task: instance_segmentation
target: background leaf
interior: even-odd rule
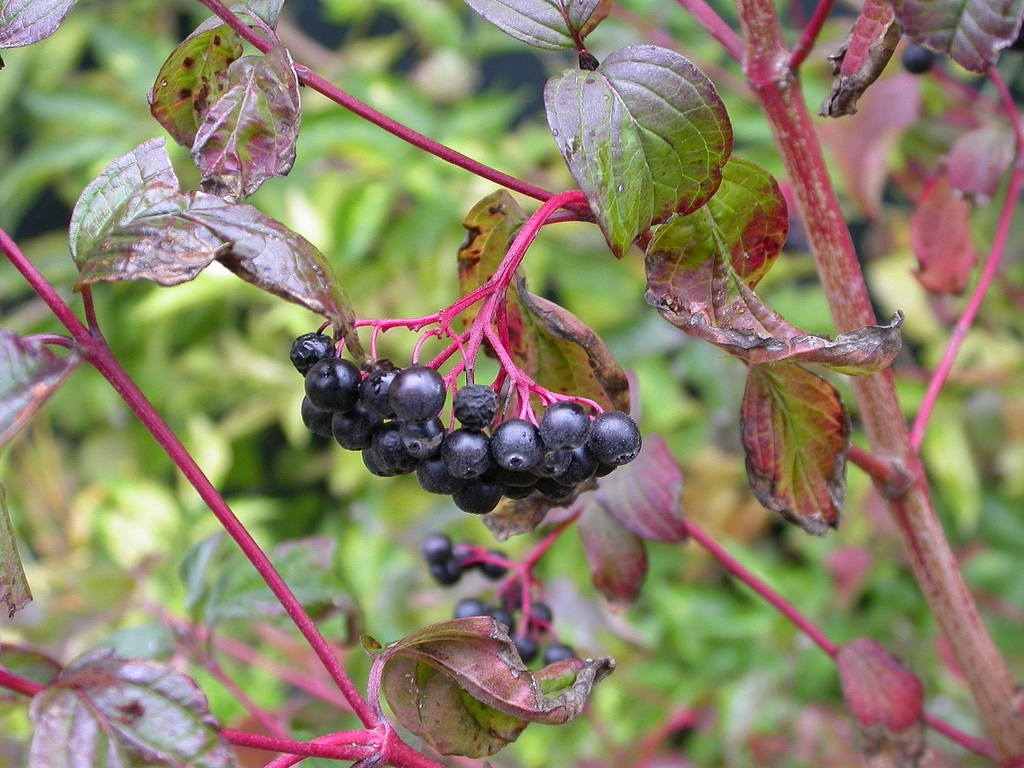
[[[683,56],[662,48],[643,44],[614,51],[595,71],[567,70],[548,81],[544,95],[549,124],[558,147],[590,205],[614,254],[621,257],[632,242],[651,225],[663,221],[675,212],[689,213],[703,205],[719,186],[721,169],[732,150],[732,131],[725,107],[710,81]]]
[[[66,379],[78,363],[78,355],[73,352],[60,357],[54,354],[44,345],[6,329],[0,329],[0,447],[10,441],[24,426],[48,398]]]
[[[1020,31],[1024,0],[892,0],[898,20],[903,24],[904,34],[920,44],[935,51],[947,53],[963,67],[975,72],[985,72],[995,61],[999,50],[1009,45]]]
[[[844,505],[846,488],[845,467],[850,444],[850,419],[833,385],[796,364],[750,365],[741,413],[741,436],[746,454],[747,471],[752,489],[760,502],[811,533],[820,535],[837,525]]]
[[[29,45],[49,37],[55,32],[70,12],[76,0],[5,0],[0,5],[0,48],[12,48]]]
[[[253,193],[267,178],[287,175],[293,165],[300,120],[300,104],[297,79],[289,52],[281,45],[277,45],[264,56],[245,57],[234,62],[228,70],[227,90],[208,111],[196,135],[190,155],[203,175],[203,191],[232,200],[244,199]]]
[[[980,206],[986,204],[997,191],[1003,174],[1008,170],[1013,159],[1014,149],[1012,132],[1000,127],[986,127],[969,131],[957,139],[950,151],[946,164],[949,183],[959,194],[973,197]]]
[[[613,610],[622,611],[632,605],[638,598],[648,570],[648,560],[646,546],[643,540],[614,519],[600,504],[591,499],[583,502],[583,510],[577,522],[578,530],[583,545],[593,584],[609,602]]]
[[[32,599],[31,593],[19,553],[14,530],[6,503],[7,495],[6,486],[0,482],[0,600],[7,605],[9,618]],[[6,666],[6,659],[0,658],[0,662]]]
[[[92,767],[117,765],[126,768],[187,765],[191,768],[233,768],[236,764],[232,748],[218,733],[218,724],[209,712],[205,696],[192,680],[168,667],[153,662],[114,658],[109,649],[100,649],[76,660],[63,671],[53,685],[33,698],[29,713],[35,728],[29,758],[33,768],[65,768],[70,765]]]
[[[601,22],[609,13],[614,0],[466,0],[467,4],[478,14],[514,38],[535,47],[550,50],[569,50],[576,47],[574,32],[581,40]]]
[[[971,203],[955,193],[946,172],[941,171],[929,179],[911,218],[910,231],[911,246],[920,266],[916,276],[925,289],[934,293],[960,293],[967,287],[977,256],[973,242],[970,220]]]

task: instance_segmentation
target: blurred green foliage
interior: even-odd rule
[[[369,666],[358,646],[358,631],[389,641],[449,616],[455,601],[493,588],[475,576],[446,591],[429,582],[417,545],[432,530],[486,546],[494,544],[479,521],[422,492],[408,476],[384,481],[365,473],[359,458],[306,433],[298,417],[302,385],[286,359],[291,339],[318,326],[319,319],[212,268],[192,283],[168,290],[145,283],[98,286],[94,291],[100,323],[118,357],[266,549],[312,535],[332,541],[329,562],[291,570],[296,589],[338,590],[333,610],[323,609],[324,630],[347,648],[346,664],[360,682]],[[634,765],[635,746],[677,707],[697,711],[696,728],[667,735],[662,751],[685,754],[678,766],[839,766],[855,740],[842,717],[838,683],[832,664],[780,615],[726,578],[696,546],[650,545],[651,570],[640,603],[622,615],[610,615],[590,585],[579,541],[569,534],[540,563],[559,635],[583,654],[615,656],[619,668],[598,690],[589,716],[562,728],[532,728],[496,759],[507,766]],[[636,373],[644,430],[664,434],[685,470],[687,513],[840,642],[863,635],[878,638],[923,676],[929,708],[968,730],[977,730],[968,694],[936,646],[936,628],[899,554],[895,533],[861,473],[851,469],[847,516],[837,533],[815,540],[772,519],[747,492],[736,432],[743,366],[716,349],[689,341],[643,304],[643,262],[637,251],[616,263],[595,228],[567,223],[545,229],[525,262],[532,289],[567,306],[604,337],[622,365]],[[0,462],[36,602],[0,629],[0,640],[38,646],[64,662],[102,642],[129,654],[166,658],[183,650],[166,628],[201,601],[180,575],[218,528],[215,521],[112,390],[92,370],[79,370]],[[198,4],[157,0],[81,2],[55,36],[29,48],[5,51],[0,81],[0,220],[51,283],[76,306],[66,219],[82,189],[109,161],[162,131],[149,115],[145,96],[163,60],[204,15]],[[518,72],[553,73],[573,62],[557,54],[530,52],[472,15],[458,0],[326,0],[319,16],[313,4],[286,2],[283,36],[295,56],[376,109],[485,163],[552,190],[572,185],[536,105],[541,80],[518,81]],[[465,212],[494,187],[413,148],[307,91],[296,166],[287,179],[270,181],[250,201],[311,239],[331,259],[360,317],[416,316],[449,304],[457,295],[455,261]],[[1024,401],[1020,253],[1012,253],[1003,284],[987,304],[932,422],[924,452],[938,505],[996,637],[1019,676],[1024,672],[1024,587],[1019,577],[1024,531]],[[869,222],[864,252],[881,314],[906,309],[908,351],[896,366],[908,415],[923,393],[922,370],[937,362],[960,299],[930,299],[915,281],[905,236],[909,207],[897,186],[886,196],[886,220]],[[661,0],[622,0],[622,8],[587,41],[598,57],[662,29],[719,85],[735,125],[738,153],[781,175],[769,130],[742,84],[740,71],[677,5]],[[832,328],[811,258],[795,243],[758,291],[790,320],[814,333]],[[272,674],[221,654],[219,660],[261,706],[274,708],[293,698],[296,734],[312,736],[355,724],[276,680]],[[303,670],[309,660],[287,625],[257,600],[224,617],[217,630]],[[927,91],[924,122],[885,156],[891,170],[907,174],[936,162],[953,140],[926,121],[943,110],[943,94]],[[4,325],[26,334],[61,330],[8,264],[0,264],[0,313]],[[0,758],[17,764],[28,728],[22,703],[0,701]],[[246,564],[220,546],[205,566],[211,583],[252,590]],[[246,712],[220,682],[191,665],[222,722],[244,728]],[[827,89],[826,67],[817,55],[807,76],[811,103]],[[382,348],[399,361],[409,356],[413,339],[387,335]],[[183,147],[171,152],[186,189],[198,183]],[[979,246],[990,240],[992,213],[977,213]],[[510,556],[523,556],[534,542],[523,536],[502,546]],[[943,743],[952,766],[982,764]],[[849,18],[826,28],[828,45],[843,37]],[[326,46],[308,33],[335,35]],[[864,219],[848,196],[851,220]],[[837,381],[855,412],[848,383]]]

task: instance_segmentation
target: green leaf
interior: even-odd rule
[[[192,147],[198,130],[203,124],[209,109],[229,87],[228,76],[229,66],[242,55],[242,39],[229,27],[223,24],[209,30],[197,30],[178,46],[162,66],[148,97],[152,115],[178,143],[186,147]]]
[[[25,46],[47,38],[55,32],[70,12],[75,0],[3,0],[0,4],[0,48],[11,48]]]
[[[35,729],[28,759],[33,768],[101,767],[140,768],[152,766],[188,766],[192,768],[232,768],[237,765],[231,745],[219,735],[218,724],[209,711],[205,696],[192,680],[170,668],[153,662],[115,658],[109,649],[102,649],[77,659],[62,672],[54,684],[33,698],[29,713]]]
[[[391,645],[374,658],[371,678],[380,674],[381,690],[400,723],[442,753],[476,757],[490,756],[515,739],[528,723],[562,724],[580,715],[594,685],[615,668],[612,659],[581,660],[576,659],[554,665],[534,675],[522,662],[506,629],[488,616],[442,622],[420,630]]]
[[[544,95],[549,124],[556,142],[581,190],[586,194],[612,252],[621,257],[632,242],[648,228],[676,213],[689,213],[701,207],[713,195],[721,180],[721,169],[732,151],[732,130],[724,105],[708,78],[679,53],[644,44],[615,51],[594,71],[568,70],[548,81]]]
[[[0,667],[20,677],[44,686],[48,686],[56,679],[62,668],[59,662],[39,650],[29,647],[5,643],[0,643]],[[21,694],[17,694],[12,691],[0,691],[0,705],[13,703],[21,698]]]
[[[832,339],[805,334],[765,305],[752,290],[778,256],[787,235],[786,208],[777,184],[767,173],[752,163],[732,158],[725,168],[721,188],[705,207],[687,216],[678,216],[658,229],[647,251],[647,300],[671,323],[687,333],[710,342],[750,363],[788,361],[819,364],[853,376],[872,373],[887,367],[900,349],[900,314],[887,326],[862,328]]]
[[[31,593],[18,548],[13,526],[6,503],[6,486],[0,482],[0,600],[7,605],[9,618],[32,599]]]
[[[248,56],[234,62],[228,72],[228,89],[208,111],[192,146],[191,157],[203,175],[203,191],[232,200],[248,198],[267,178],[287,175],[293,165],[300,120],[300,104],[297,77],[292,67],[291,57],[283,46],[277,45],[264,56]]]
[[[640,537],[615,520],[600,503],[592,498],[584,501],[583,511],[578,520],[578,531],[583,544],[593,583],[609,602],[612,609],[618,611],[625,610],[638,599],[648,568],[646,545]]]
[[[0,329],[0,447],[10,441],[24,426],[54,391],[65,381],[79,361],[78,355],[73,352],[61,357],[56,356],[45,346],[30,337],[25,337],[6,329]]]
[[[778,512],[810,533],[820,535],[838,524],[844,501],[846,487],[845,470],[850,444],[850,419],[835,387],[827,381],[794,364],[750,365],[741,411],[741,435],[746,455],[747,474],[753,491],[763,506]]]
[[[478,14],[515,39],[541,49],[552,50],[569,50],[577,47],[576,39],[582,40],[607,16],[614,0],[466,0],[467,4]]]
[[[964,68],[976,72],[985,72],[996,60],[999,51],[1009,45],[1020,32],[1024,0],[892,0],[897,18],[902,24],[904,34],[920,44],[939,52],[947,53]]]

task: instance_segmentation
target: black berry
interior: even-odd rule
[[[455,477],[466,479],[481,476],[492,464],[488,437],[479,431],[463,428],[452,431],[445,437],[441,447],[441,457],[449,471]]]
[[[531,604],[531,614],[533,619],[546,625],[550,625],[552,621],[553,615],[550,607],[545,603],[541,601],[536,601]]]
[[[361,385],[360,398],[365,407],[376,412],[384,418],[395,418],[395,413],[390,402],[389,393],[391,384],[398,371],[390,361],[385,358],[376,362]]]
[[[491,426],[497,414],[498,404],[497,395],[491,387],[483,385],[468,385],[456,391],[453,400],[453,413],[456,419],[465,427],[469,429],[481,430]]]
[[[539,463],[543,455],[543,447],[537,428],[531,423],[523,419],[510,419],[497,426],[491,435],[490,444],[493,459],[500,466],[507,469],[521,471],[530,470]]]
[[[477,598],[467,598],[462,600],[456,605],[454,613],[454,619],[460,619],[481,616],[489,616],[488,607],[485,602]]]
[[[305,391],[311,402],[320,409],[333,412],[346,412],[358,402],[361,382],[358,368],[348,360],[336,357],[327,357],[316,362],[305,374]]]
[[[335,413],[331,423],[333,436],[340,446],[348,450],[363,450],[370,447],[373,432],[384,423],[382,419],[378,414],[365,408],[361,403],[357,403],[355,407],[343,413]]]
[[[568,469],[572,459],[571,451],[558,449],[554,449],[545,452],[541,460],[532,470],[533,474],[542,478],[551,478],[558,477]]]
[[[579,485],[594,475],[598,467],[598,462],[581,446],[570,451],[571,459],[567,469],[556,478],[559,482],[566,485]]]
[[[933,67],[937,58],[936,54],[920,45],[915,44],[911,44],[904,51],[902,55],[902,64],[905,70],[913,74],[923,74]]]
[[[515,631],[515,621],[510,611],[500,607],[494,606],[489,609],[488,613],[492,618],[501,623],[505,624],[510,635]]]
[[[424,422],[405,422],[401,424],[400,435],[403,443],[410,454],[414,457],[420,459],[426,459],[437,455],[446,433],[444,426],[440,419],[434,418]]]
[[[425,560],[429,563],[439,563],[451,559],[453,551],[451,539],[445,534],[441,533],[435,533],[430,535],[421,543],[420,550]]]
[[[558,479],[546,478],[540,478],[537,483],[536,490],[548,498],[554,501],[560,501],[569,498],[576,490],[576,486],[563,484]]]
[[[569,646],[562,644],[554,644],[547,647],[544,652],[542,658],[543,665],[548,665],[576,658],[575,651]]]
[[[504,495],[507,498],[511,500],[516,500],[523,499],[531,495],[536,490],[535,485],[525,486],[507,486]]]
[[[362,459],[366,468],[374,475],[380,477],[392,477],[397,473],[382,465],[374,455],[371,449],[368,448],[361,451]]]
[[[335,351],[334,342],[331,338],[323,334],[315,332],[305,334],[297,338],[292,345],[290,353],[290,360],[298,372],[305,375],[312,366],[321,359],[334,355]]]
[[[304,397],[300,407],[300,412],[303,423],[311,432],[322,437],[330,437],[332,433],[331,428],[333,414],[318,408],[311,402],[308,397]]]
[[[480,561],[478,566],[483,575],[490,579],[494,580],[502,577],[508,573],[508,567],[501,563],[489,561]],[[492,556],[504,559],[504,555],[501,551],[491,550],[488,554]]]
[[[546,447],[550,449],[572,449],[584,445],[591,429],[591,420],[583,406],[574,402],[563,401],[552,404],[544,411],[538,424],[539,433]]]
[[[476,478],[467,481],[463,487],[451,495],[458,508],[472,514],[486,514],[492,511],[497,505],[506,489],[503,485],[487,481],[480,478]]]
[[[378,466],[394,475],[408,474],[416,468],[416,460],[406,448],[401,438],[400,431],[402,422],[396,420],[384,423],[371,435],[370,450]]]
[[[642,443],[639,428],[629,415],[618,411],[611,411],[600,414],[593,422],[591,432],[586,444],[587,451],[598,461],[608,464],[619,466],[630,462],[639,454]]]
[[[465,485],[466,481],[451,475],[441,458],[435,457],[419,461],[416,470],[417,479],[422,489],[430,493],[444,495],[450,495],[461,489]]]
[[[447,391],[442,377],[438,372],[426,366],[413,366],[397,373],[389,388],[389,397],[391,405],[397,417],[409,422],[425,422],[437,417],[445,402]]]
[[[432,577],[440,584],[445,586],[454,584],[459,581],[463,573],[463,569],[460,563],[454,558],[450,558],[446,560],[429,564],[429,571]]]
[[[516,636],[513,641],[521,659],[527,665],[536,658],[539,650],[539,645],[537,641],[528,635],[526,636]]]

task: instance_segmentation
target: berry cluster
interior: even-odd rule
[[[336,355],[333,339],[319,332],[300,336],[293,344],[290,357],[297,370],[305,376],[305,396],[301,408],[303,423],[315,434],[334,438],[344,449],[360,451],[370,473],[383,477],[415,473],[422,488],[430,493],[451,495],[458,508],[477,515],[491,512],[502,498],[520,499],[537,492],[555,501],[569,498],[580,484],[635,459],[641,448],[641,435],[635,423],[626,413],[611,411],[592,418],[580,403],[559,400],[546,408],[536,424],[520,417],[498,421],[498,395],[491,386],[470,384],[454,391],[451,412],[461,427],[447,430],[440,417],[449,392],[445,380],[435,369],[418,364],[401,370],[385,359],[377,360],[364,374],[352,363]]]
[[[522,595],[522,583],[517,580],[498,602],[491,604],[474,597],[462,599],[455,607],[453,618],[457,619],[481,616],[488,616],[506,625],[522,661],[528,664],[538,657],[540,650],[539,636],[550,631],[553,617],[550,607],[545,603],[537,600],[531,601],[528,614],[524,609]],[[488,552],[486,557],[479,556],[474,548],[467,545],[453,545],[448,535],[438,533],[427,537],[420,546],[433,578],[442,585],[448,586],[457,582],[468,568],[477,567],[487,578],[498,579],[505,575],[509,570],[502,562],[505,555],[495,550]],[[574,658],[576,654],[571,647],[561,643],[549,643],[542,654],[542,664],[547,665]]]

